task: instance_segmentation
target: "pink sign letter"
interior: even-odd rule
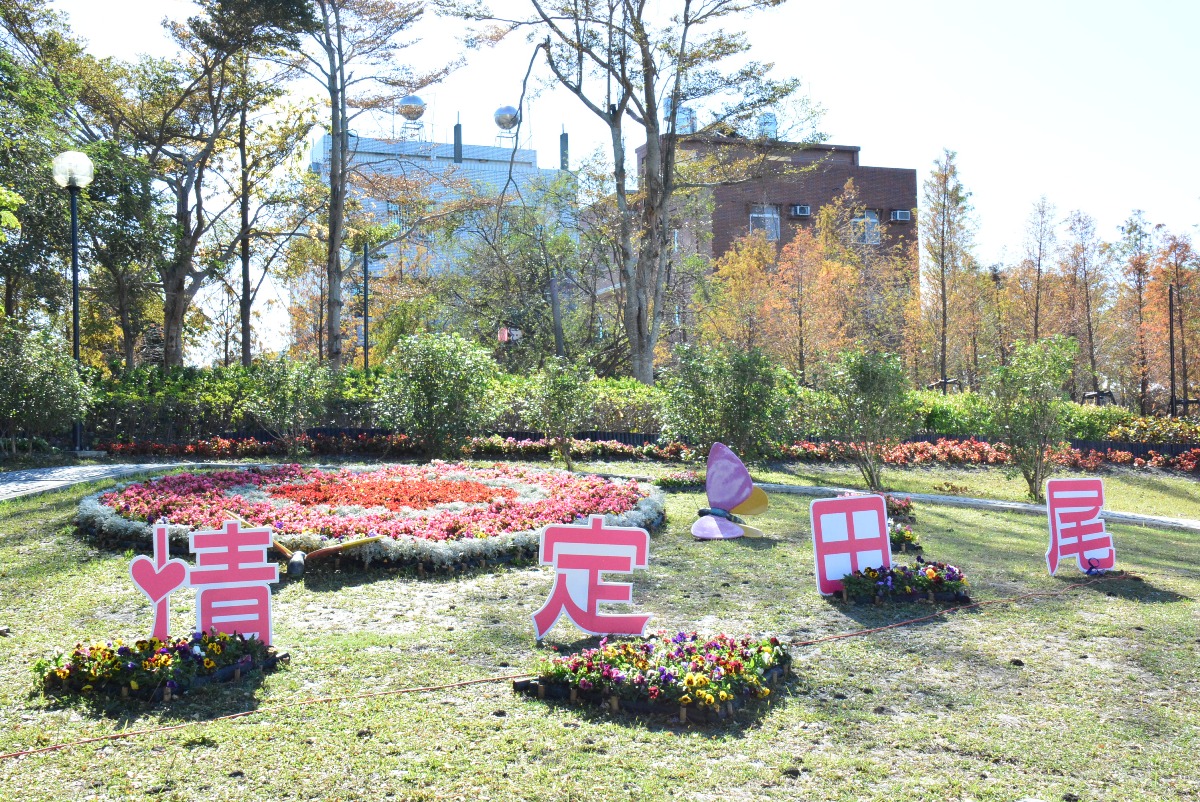
[[[881,495],[859,495],[812,501],[811,516],[817,585],[821,595],[831,595],[843,590],[842,579],[855,571],[867,568],[891,568],[890,541],[887,528],[886,503]]]
[[[1047,481],[1046,490],[1050,537],[1046,560],[1050,575],[1054,576],[1061,560],[1075,557],[1081,571],[1088,572],[1111,570],[1115,565],[1115,550],[1112,538],[1100,516],[1104,500],[1102,479],[1051,479]]]
[[[592,515],[586,525],[559,525],[546,527],[541,534],[540,563],[555,568],[554,586],[544,606],[533,615],[536,637],[539,642],[563,614],[580,629],[591,635],[617,634],[642,636],[650,615],[624,615],[602,614],[598,606],[603,603],[632,603],[632,584],[603,582],[599,576],[604,572],[631,574],[635,568],[646,569],[648,561],[649,533],[641,528],[606,527],[602,516]]]

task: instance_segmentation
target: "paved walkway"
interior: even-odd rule
[[[975,509],[1032,514],[1045,517],[1047,513],[1045,505],[947,495],[916,493],[897,493],[893,495],[909,497],[918,502]],[[1187,531],[1200,532],[1200,520],[1147,515],[1105,510],[1101,514],[1105,520],[1115,523],[1149,526]],[[766,492],[822,497],[830,497],[850,492],[861,493],[861,489],[755,483]]]
[[[184,465],[192,467],[219,467],[223,463],[143,463],[102,466],[67,466],[0,473],[0,501],[60,489],[87,482],[118,478],[143,473],[168,470]],[[1003,512],[1013,512],[1046,516],[1045,505],[935,494],[911,493],[897,493],[919,502]],[[1147,515],[1105,510],[1101,516],[1110,522],[1200,532],[1200,520]],[[820,497],[831,497],[850,492],[864,492],[860,489],[764,483],[757,483],[765,492]],[[644,479],[649,477],[620,477]]]
[[[106,479],[118,478],[158,470],[168,470],[183,463],[146,463],[138,464],[67,466],[16,471],[0,473],[0,501],[64,488],[83,483]]]

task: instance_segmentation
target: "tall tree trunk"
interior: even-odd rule
[[[248,368],[252,362],[251,345],[251,299],[249,215],[250,211],[248,154],[247,149],[247,111],[244,104],[240,110],[239,123],[240,188],[241,238],[240,246],[241,256],[241,295],[239,304],[241,336],[241,364]]]
[[[186,313],[191,299],[187,291],[181,269],[176,271],[178,277],[165,284],[163,336],[164,336],[164,366],[168,368],[183,365],[183,330]]]

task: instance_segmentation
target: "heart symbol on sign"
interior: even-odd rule
[[[187,578],[187,564],[177,559],[168,560],[161,568],[156,568],[152,559],[143,555],[138,555],[132,561],[130,567],[131,576],[135,584],[153,603],[157,603],[184,584]]]

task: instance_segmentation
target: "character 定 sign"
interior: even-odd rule
[[[554,583],[549,597],[543,607],[533,615],[536,638],[540,641],[559,618],[564,615],[578,628],[591,635],[643,635],[650,615],[602,613],[601,604],[632,603],[632,584],[603,581],[602,575],[606,573],[632,574],[635,569],[645,569],[648,563],[649,535],[645,529],[605,526],[603,516],[592,515],[586,525],[559,525],[546,527],[541,533],[540,563],[554,568]]]

